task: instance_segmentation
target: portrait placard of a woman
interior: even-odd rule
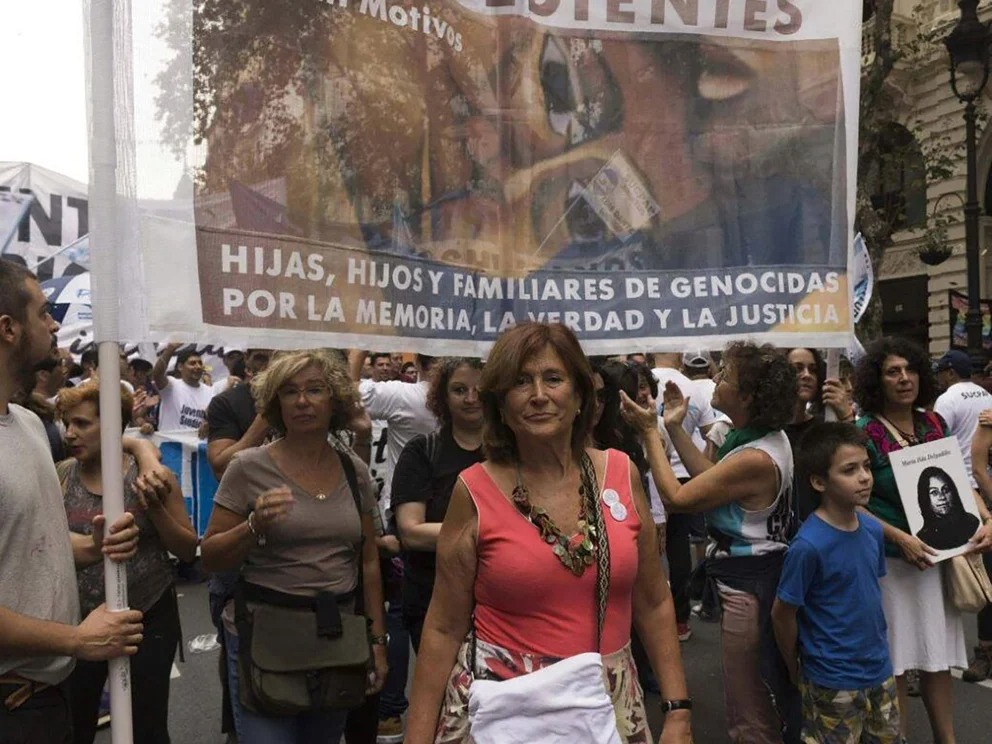
[[[917,486],[918,501],[924,525],[915,535],[928,545],[938,550],[950,550],[964,545],[975,533],[979,527],[979,518],[965,510],[958,489],[951,476],[941,468],[930,466],[921,471]]]

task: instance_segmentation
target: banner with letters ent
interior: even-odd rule
[[[31,163],[0,161],[0,204],[5,200],[30,197],[31,201],[26,210],[19,212],[16,225],[7,223],[0,208],[0,241],[10,238],[3,253],[4,257],[22,264],[33,270],[42,281],[68,274],[75,274],[86,270],[88,258],[82,250],[76,250],[89,231],[88,186],[69,177]]]
[[[133,81],[156,80],[161,138],[190,162],[189,211],[142,215],[137,229],[140,263],[122,269],[127,334],[190,340],[231,336],[265,346],[354,346],[466,354],[483,354],[502,328],[525,319],[563,321],[577,331],[588,353],[715,347],[742,335],[783,345],[846,346],[852,331],[849,245],[853,223],[862,5],[852,0],[215,0],[172,0],[159,23],[134,23],[136,50],[144,27],[172,46],[157,75],[142,68],[144,54],[134,53]],[[136,16],[154,12],[151,0],[133,0]]]

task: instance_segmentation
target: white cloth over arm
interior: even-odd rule
[[[469,715],[472,737],[476,744],[518,744],[522,742],[551,744],[623,744],[617,728],[614,707],[605,687],[601,655],[594,653],[585,653],[568,658],[530,674],[504,681],[475,680],[469,689]]]

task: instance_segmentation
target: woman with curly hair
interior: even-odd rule
[[[868,511],[881,521],[886,542],[886,574],[881,580],[883,606],[888,626],[888,640],[896,680],[903,731],[906,735],[908,694],[906,671],[920,669],[921,690],[936,743],[943,744],[954,742],[952,695],[950,666],[967,667],[967,661],[961,614],[945,599],[942,576],[928,557],[936,552],[911,531],[895,482],[889,454],[902,448],[949,437],[947,425],[939,414],[924,409],[934,401],[937,385],[924,349],[903,338],[879,339],[868,346],[854,373],[855,398],[863,415],[856,423],[870,438],[868,449],[874,480]],[[992,531],[989,527],[990,515],[981,498],[975,497],[984,524],[971,541],[974,550],[987,551],[992,547]]]
[[[421,634],[433,591],[436,569],[437,540],[456,481],[462,471],[483,460],[482,445],[483,413],[478,389],[482,370],[481,360],[459,357],[440,359],[432,371],[431,384],[427,394],[427,407],[440,423],[439,431],[426,435],[419,435],[410,440],[400,454],[392,479],[392,505],[404,550],[403,604],[403,621],[410,633],[415,652],[419,650]]]
[[[653,404],[645,408],[624,395],[623,410],[642,432],[653,477],[667,509],[676,512],[704,512],[712,542],[704,568],[708,580],[714,580],[722,608],[721,640],[723,674],[729,738],[735,742],[796,742],[800,724],[798,691],[793,687],[775,644],[769,617],[792,528],[793,456],[784,428],[793,418],[797,399],[796,375],[784,352],[771,347],[735,341],[725,349],[711,404],[729,416],[733,425],[713,464],[697,449],[681,425],[688,410],[688,400],[673,382],[664,388],[664,422],[667,433],[692,478],[680,485],[667,459]]]
[[[380,691],[387,671],[384,608],[373,515],[377,507],[368,468],[354,455],[337,451],[328,442],[328,434],[345,429],[357,410],[358,393],[343,364],[321,351],[297,351],[276,356],[265,371],[251,381],[257,409],[282,437],[271,444],[238,452],[226,470],[216,493],[214,510],[200,549],[206,571],[241,570],[235,596],[223,613],[231,695],[238,741],[247,744],[277,741],[286,744],[338,741],[344,729],[348,710],[315,708],[290,716],[268,708],[251,694],[250,680],[239,677],[254,659],[262,626],[255,627],[259,617],[302,610],[316,613],[310,622],[318,634],[332,634],[349,615],[365,615],[369,622],[374,670],[367,694]],[[239,637],[250,632],[254,637],[239,650]]]

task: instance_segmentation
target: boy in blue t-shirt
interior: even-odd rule
[[[895,683],[888,647],[879,580],[886,573],[882,527],[876,519],[857,510],[867,504],[873,482],[864,434],[851,424],[827,423],[814,426],[805,434],[799,447],[800,476],[808,479],[821,504],[802,525],[786,556],[772,614],[775,637],[790,673],[802,691],[803,744],[894,744],[901,741]]]

